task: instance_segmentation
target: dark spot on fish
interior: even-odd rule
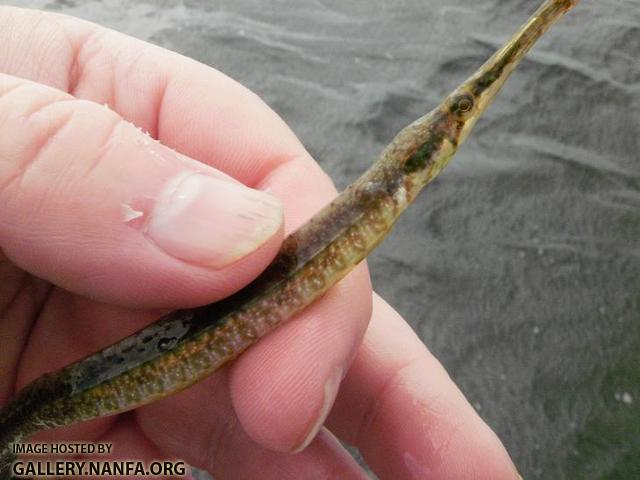
[[[404,164],[404,171],[408,174],[424,169],[432,158],[435,153],[441,146],[445,137],[444,133],[438,132],[433,132],[428,138]]]
[[[145,344],[150,342],[155,337],[152,335],[148,335],[144,337],[143,336],[142,343],[144,343]]]
[[[477,96],[484,92],[486,90],[496,81],[498,77],[498,73],[493,70],[489,70],[489,71],[482,75],[475,83],[473,89],[473,94]]]
[[[472,92],[476,97],[492,86],[502,75],[505,68],[512,63],[521,48],[520,42],[516,42],[507,50],[502,59],[491,68],[485,72],[473,82],[473,88]]]

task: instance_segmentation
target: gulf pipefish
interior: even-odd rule
[[[150,326],[104,349],[53,373],[45,374],[21,390],[0,414],[0,479],[10,478],[10,445],[38,431],[126,411],[182,390],[203,378],[240,354],[253,343],[309,305],[343,277],[383,240],[397,219],[424,186],[430,182],[448,162],[523,56],[552,24],[576,4],[579,0],[547,0],[504,46],[432,111],[401,130],[369,170],[301,228],[285,240],[279,253],[266,271],[245,288],[221,302],[196,308],[172,312]]]

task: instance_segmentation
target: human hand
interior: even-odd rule
[[[0,186],[0,372],[0,405],[35,377],[61,367],[126,336],[158,318],[161,309],[195,306],[225,297],[254,278],[271,260],[285,234],[295,229],[335,195],[335,188],[281,120],[253,94],[218,72],[186,58],[77,19],[4,7],[0,9]],[[311,308],[255,345],[231,365],[188,390],[135,411],[40,434],[41,441],[97,441],[114,443],[114,458],[152,459],[178,457],[223,478],[365,478],[364,474],[329,431],[357,446],[381,479],[517,479],[517,474],[500,442],[479,417],[406,323],[383,301],[371,294],[366,268],[363,264]],[[132,125],[149,132],[154,141]]]

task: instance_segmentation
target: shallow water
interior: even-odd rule
[[[486,421],[497,431],[526,479],[640,479],[640,85],[640,0],[585,0],[535,47],[452,163],[417,202],[370,261],[375,288],[401,312],[444,364]],[[178,51],[224,71],[261,95],[289,124],[341,189],[360,174],[399,128],[432,108],[447,92],[477,67],[538,4],[538,0],[446,0],[263,2],[246,0],[137,2],[124,0],[100,2],[25,0],[13,4],[52,9],[86,18]]]

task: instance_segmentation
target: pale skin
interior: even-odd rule
[[[0,135],[0,339],[0,406],[31,380],[105,346],[155,320],[162,309],[193,306],[220,300],[250,281],[270,262],[285,234],[297,228],[336,194],[335,188],[282,120],[253,94],[221,73],[178,55],[97,26],[68,17],[3,7],[0,13]],[[179,458],[212,472],[218,478],[367,478],[332,435],[357,446],[380,479],[518,479],[517,472],[500,441],[475,412],[441,366],[392,307],[371,292],[366,266],[359,267],[319,302],[251,348],[231,366],[183,392],[129,413],[43,433],[37,438],[57,441],[78,440],[114,442],[114,458]],[[284,221],[242,250],[211,258],[180,253],[178,259],[144,239],[144,233],[123,216],[122,205],[153,209],[166,184],[186,170],[218,178],[228,175],[253,188],[267,191],[284,204]],[[137,125],[161,143],[150,145],[144,134],[121,120]],[[144,191],[146,200],[135,200]]]

